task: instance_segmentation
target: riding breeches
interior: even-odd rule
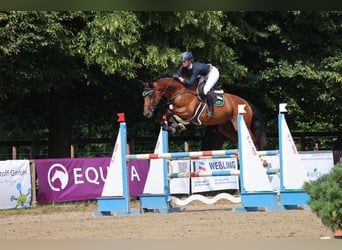
[[[205,84],[203,91],[205,95],[209,92],[211,88],[215,85],[219,78],[219,72],[217,68],[213,66],[211,66],[211,69],[208,75],[208,78]]]

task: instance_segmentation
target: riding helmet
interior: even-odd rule
[[[181,57],[181,62],[183,62],[187,60],[193,60],[193,56],[191,52],[184,52]]]

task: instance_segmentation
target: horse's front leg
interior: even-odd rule
[[[171,114],[170,111],[167,110],[165,114],[165,119],[163,115],[163,117],[160,123],[163,129],[172,133],[176,133],[176,127],[174,123],[175,123],[175,121],[172,116],[172,112]]]
[[[177,132],[177,130],[181,130],[180,131],[186,130],[186,128],[184,124],[180,123],[179,124],[170,112],[167,112],[166,116],[167,118],[167,122],[164,121],[164,120],[160,122],[164,130],[169,131],[173,134]]]
[[[182,123],[176,123],[175,127],[177,128],[175,129],[180,129],[178,130],[182,131],[186,130],[186,126]]]
[[[160,120],[160,123],[162,127],[162,129],[170,132],[173,134],[176,133],[176,129],[173,125],[173,124],[170,125],[169,123],[164,121],[163,119],[161,122]]]
[[[177,120],[173,117],[175,116],[171,116],[171,118],[170,116],[168,120],[170,123],[170,127],[174,128],[177,132],[177,130],[183,131],[187,129],[186,128],[184,124],[176,121]]]

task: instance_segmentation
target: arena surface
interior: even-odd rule
[[[98,209],[95,202],[84,205],[59,205],[39,206],[20,211],[0,210],[0,239],[7,239],[316,239],[332,237],[331,231],[321,223],[320,219],[309,210],[298,210],[275,212],[257,212],[239,213],[233,212],[232,208],[238,206],[227,201],[221,201],[216,205],[204,205],[198,202],[193,202],[179,213],[160,214],[154,213],[118,217],[114,216],[93,217],[92,213]],[[132,202],[132,207],[136,206]]]

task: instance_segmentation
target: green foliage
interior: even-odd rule
[[[75,35],[84,22],[84,13],[80,12],[12,11],[10,12],[0,12],[0,113],[7,122],[0,125],[2,139],[29,139],[33,140],[46,139],[48,134],[50,115],[57,115],[50,111],[52,98],[56,91],[72,92],[76,84],[83,80],[85,69],[78,58],[72,57],[70,49]],[[63,117],[67,118],[67,111]]]
[[[134,59],[137,56],[135,47],[140,37],[140,31],[142,25],[134,13],[123,11],[117,11],[113,12],[103,12],[95,13],[92,17],[92,21],[87,23],[87,28],[79,33],[77,50],[80,55],[84,56],[86,63],[99,65],[104,73],[109,74],[113,74],[118,73],[128,79],[132,78],[136,76],[135,71],[139,66]]]
[[[334,230],[337,228],[342,228],[342,163],[337,163],[334,167],[331,172],[327,174],[322,176],[316,180],[312,182],[307,182],[304,186],[304,190],[310,195],[310,199],[308,203],[312,210],[321,219],[324,224],[332,230]]]
[[[131,135],[154,135],[160,124],[155,120],[142,117],[142,105],[141,88],[137,80],[151,80],[166,70],[174,71],[178,70],[180,53],[188,50],[194,53],[196,61],[211,63],[220,69],[219,85],[228,92],[242,96],[260,108],[266,122],[268,132],[273,133],[277,131],[276,117],[279,102],[287,102],[289,109],[289,126],[293,132],[341,131],[342,95],[341,11],[297,11],[267,12],[249,11],[245,12],[225,11],[97,11],[60,11],[1,11],[0,16],[0,115],[5,122],[0,124],[0,138],[8,140],[47,140],[58,115],[60,124],[70,123],[71,127],[52,137],[93,138],[113,137],[117,128],[116,113],[125,112]],[[69,108],[60,109],[59,96],[68,97]],[[193,126],[185,134],[203,134],[203,129]]]

